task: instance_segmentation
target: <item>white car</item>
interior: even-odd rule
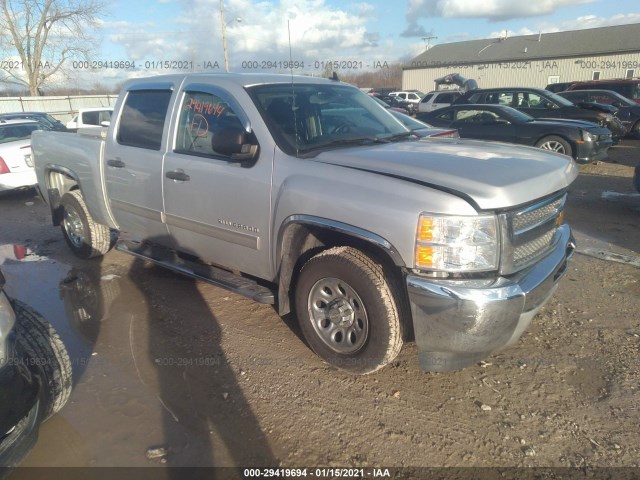
[[[81,128],[92,127],[97,127],[101,126],[103,122],[109,122],[114,108],[108,107],[98,107],[96,108],[90,108],[80,109],[68,123],[67,121],[66,128],[69,130],[75,131]]]
[[[31,151],[31,132],[42,128],[39,123],[31,120],[0,120],[0,191],[8,191],[23,187],[30,187],[37,183],[36,175],[33,166]]]
[[[458,90],[441,90],[439,91],[434,91],[430,92],[424,96],[418,105],[418,112],[429,112],[449,106],[462,95]]]
[[[417,91],[398,91],[389,93],[389,96],[396,97],[406,101],[412,103],[418,104],[422,97],[422,93]]]

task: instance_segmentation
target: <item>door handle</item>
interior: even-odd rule
[[[190,176],[185,173],[181,171],[169,171],[164,175],[168,178],[173,180],[182,181],[188,181],[190,180]]]
[[[118,168],[122,168],[126,166],[126,165],[122,160],[118,159],[110,159],[107,161],[107,165],[113,167]]]

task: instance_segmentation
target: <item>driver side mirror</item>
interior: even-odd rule
[[[224,127],[213,132],[211,142],[212,148],[216,153],[230,157],[231,160],[240,162],[245,161],[249,161],[255,159],[258,151],[258,145],[251,142],[250,135],[242,127]]]

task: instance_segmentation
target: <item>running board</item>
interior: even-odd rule
[[[120,240],[115,245],[116,250],[154,263],[176,272],[195,278],[246,297],[263,304],[275,304],[275,292],[250,279],[232,273],[223,269],[197,262],[184,259],[176,255],[173,251],[163,247],[142,243]]]

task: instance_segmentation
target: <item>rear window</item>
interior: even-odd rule
[[[160,150],[165,119],[172,92],[171,90],[141,90],[129,92],[123,108],[118,129],[117,140],[119,144],[129,146],[154,150]]]
[[[83,113],[82,118],[82,123],[86,125],[90,125],[99,126],[104,121],[110,121],[111,115],[111,111],[89,111]]]
[[[443,94],[439,94],[438,98],[436,99],[438,103],[453,103],[454,99],[456,98],[457,94],[451,93],[441,93]]]
[[[0,144],[5,143],[27,139],[29,138],[32,132],[36,130],[42,128],[36,123],[32,123],[34,124],[12,125],[0,126]]]

